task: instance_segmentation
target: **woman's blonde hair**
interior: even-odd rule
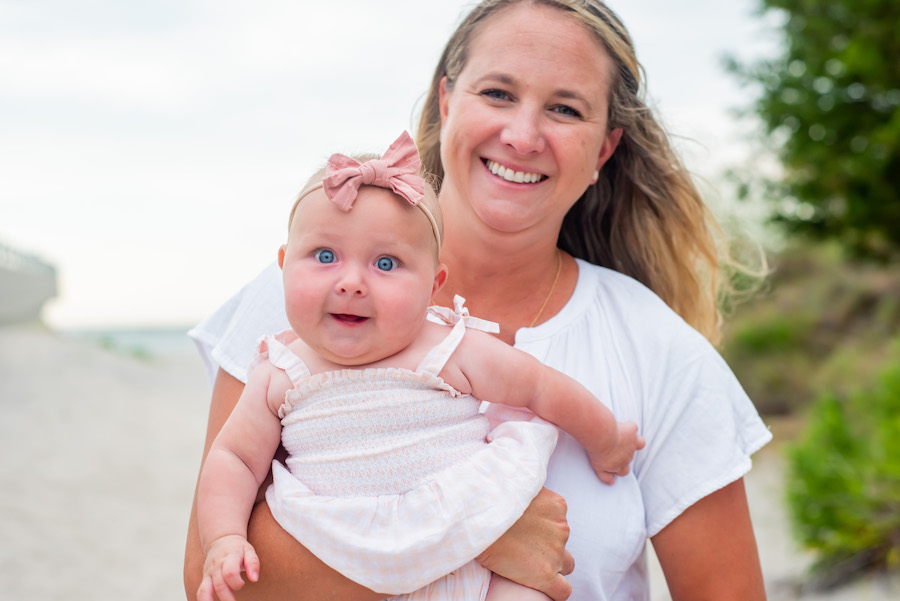
[[[616,15],[599,0],[483,0],[464,18],[447,44],[435,70],[419,123],[417,141],[424,167],[440,179],[445,175],[441,164],[439,86],[444,76],[449,90],[466,64],[472,40],[490,17],[508,7],[524,3],[550,6],[566,12],[592,33],[609,55],[614,66],[610,79],[608,129],[622,128],[623,134],[615,152],[602,169],[599,180],[585,191],[565,217],[557,245],[574,256],[628,275],[648,286],[684,319],[716,345],[721,339],[719,302],[729,295],[729,279],[722,276],[721,268],[736,266],[722,243],[722,232],[700,195],[690,175],[669,144],[668,138],[643,99],[642,79],[643,69],[637,60],[629,34]]]

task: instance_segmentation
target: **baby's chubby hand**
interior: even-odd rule
[[[197,593],[197,601],[214,601],[214,594],[222,601],[235,601],[232,591],[241,589],[245,584],[241,576],[241,571],[246,571],[248,579],[252,582],[256,582],[259,577],[259,559],[253,547],[242,535],[227,535],[214,540],[210,545],[207,551],[204,567],[204,576]]]
[[[635,452],[644,448],[645,440],[638,432],[637,424],[633,422],[618,422],[616,440],[608,442],[602,446],[603,451],[588,452],[591,463],[600,480],[606,484],[613,485],[616,476],[626,476],[630,471],[630,464]]]

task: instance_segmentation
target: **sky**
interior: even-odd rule
[[[455,0],[347,0],[340,2],[202,0],[0,0],[0,242],[56,265],[60,295],[45,306],[44,321],[56,329],[187,326],[205,317],[273,259],[285,236],[287,212],[307,176],[333,152],[382,151],[403,128],[411,130],[442,47],[471,2]],[[757,0],[608,0],[630,31],[647,74],[648,100],[672,135],[687,165],[710,183],[710,203],[730,207],[714,184],[723,169],[752,153],[745,139],[754,124],[732,114],[753,100],[721,66],[726,53],[744,60],[772,54],[776,44],[771,22],[757,15]]]

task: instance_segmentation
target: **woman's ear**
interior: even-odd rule
[[[283,245],[279,248],[278,253],[278,264],[281,269],[283,269],[284,265],[284,261],[286,248],[286,245]]]
[[[607,135],[601,147],[597,162],[596,169],[599,172],[612,155],[619,143],[623,133],[623,128],[617,128],[610,131]]]

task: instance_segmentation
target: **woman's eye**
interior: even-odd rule
[[[505,92],[501,90],[497,89],[488,89],[480,93],[484,96],[494,100],[510,100],[510,96]]]
[[[581,118],[581,113],[577,110],[569,106],[565,105],[560,105],[553,108],[553,111],[559,114],[570,117]]]
[[[334,252],[328,249],[321,249],[315,253],[315,257],[318,262],[325,264],[329,264],[334,262],[336,258]]]
[[[385,271],[389,271],[395,268],[398,265],[394,259],[384,256],[386,257],[380,257],[376,262],[376,267],[380,270]]]

